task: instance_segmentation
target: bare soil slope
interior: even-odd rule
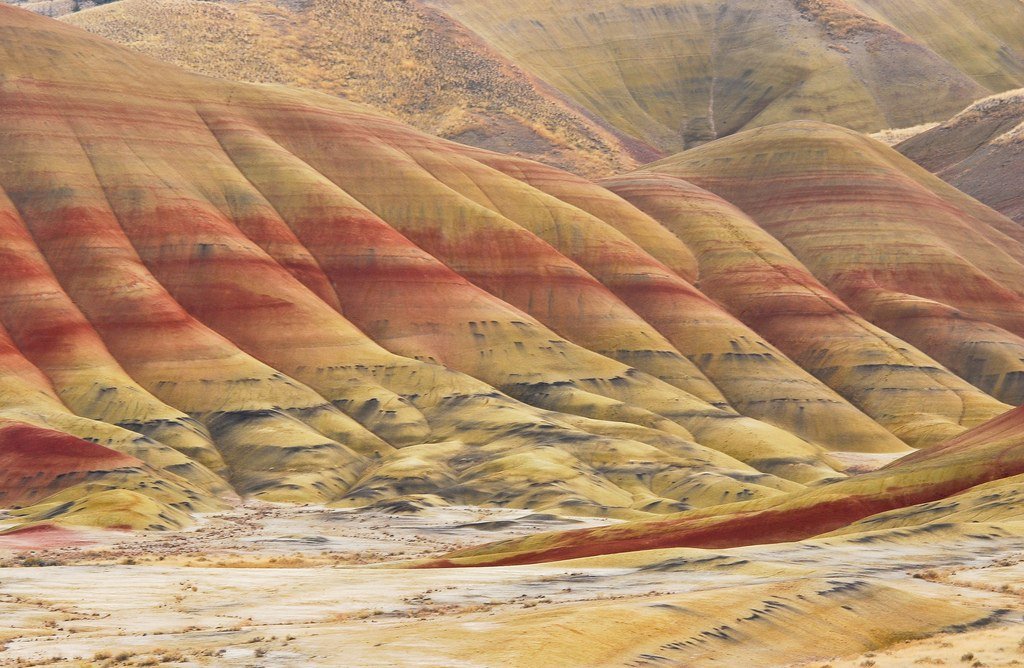
[[[898,145],[898,150],[964,192],[969,194],[1019,223],[1024,222],[1024,134],[1024,89],[1017,89],[980,100],[949,120]]]
[[[750,128],[797,119],[823,120],[865,132],[941,120],[983,95],[1024,84],[1024,7],[1016,0],[977,0],[970,2],[791,0],[712,2],[708,0],[565,0],[509,3],[496,0],[430,0],[430,4],[456,17],[517,63],[620,129],[662,149],[673,151]]]
[[[522,155],[585,174],[605,174],[633,167],[655,155],[652,149],[623,135],[526,73],[448,17],[416,2],[383,0],[312,1],[299,3],[280,1],[210,2],[195,0],[127,0],[64,16],[64,20],[157,58],[203,74],[233,80],[301,86],[370,105],[427,132],[477,146]]]

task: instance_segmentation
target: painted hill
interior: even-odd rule
[[[1024,221],[1024,186],[1020,177],[1024,170],[1024,89],[1016,89],[978,101],[945,123],[899,144],[898,150],[964,192],[1020,223]]]
[[[66,21],[160,59],[202,73],[226,79],[300,86],[369,104],[429,133],[494,150],[520,154],[584,174],[602,174],[629,169],[657,156],[652,149],[622,136],[516,66],[448,17],[419,3],[370,0],[288,2],[284,1],[211,2],[198,0],[124,0],[64,16]]]
[[[494,0],[429,0],[429,4],[449,13],[524,68],[624,132],[670,152],[750,128],[799,119],[827,121],[865,132],[943,120],[979,96],[1024,85],[1024,7],[1018,0],[974,0],[970,2],[903,0],[733,0],[724,3],[707,0],[563,0],[508,3]]]
[[[1020,404],[1024,399],[1021,383],[1024,327],[1022,316],[1024,233],[1016,223],[986,208],[883,145],[850,131],[812,123],[793,123],[751,131],[676,156],[647,167],[643,172],[682,179],[707,189],[734,204],[792,253],[816,278],[864,318],[918,348],[979,387],[1009,403]],[[784,339],[800,332],[764,334],[798,361],[812,353],[798,351]],[[742,315],[743,303],[732,308],[759,332],[758,314]],[[824,373],[836,366],[823,359]],[[778,309],[765,309],[776,320]]]
[[[514,152],[589,176],[626,171],[658,150],[669,153],[750,128],[799,119],[823,120],[865,132],[944,120],[978,98],[1024,85],[1024,8],[1018,0],[924,1],[914,0],[736,0],[718,4],[707,0],[567,0],[511,3],[492,0],[391,0],[210,2],[195,0],[124,0],[65,15],[65,20],[149,55],[221,78],[305,86],[370,104],[428,132],[492,150]],[[67,5],[36,5],[37,11],[71,12]]]
[[[270,500],[359,505],[383,501],[495,505],[633,518],[752,500],[790,499],[846,477],[849,466],[938,444],[1006,412],[1017,395],[1022,250],[1009,222],[882,145],[831,125],[790,123],[721,140],[601,185],[545,165],[434,138],[359,105],[304,90],[226,82],[181,71],[54,20],[0,5],[0,420],[0,456],[12,472],[0,485],[25,521],[174,527],[193,509],[216,507],[234,494]]]
[[[1024,509],[1020,502],[1020,485],[1024,478],[1024,409],[1019,408],[939,447],[914,453],[881,470],[809,490],[769,500],[746,502],[649,521],[625,523],[609,527],[537,535],[452,553],[448,558],[431,562],[427,566],[486,566],[519,564],[570,559],[623,552],[678,547],[720,548],[796,541],[813,537],[863,533],[888,529],[919,528],[924,535],[951,522],[1024,521]],[[864,542],[872,540],[870,535],[858,538]]]
[[[1021,354],[1020,287],[1005,291],[998,276],[1020,275],[1020,232],[1013,222],[981,206],[876,141],[844,129],[806,122],[779,125],[743,133],[678,155],[603,184],[661,222],[693,250],[698,263],[698,287],[787,354],[848,397],[857,397],[861,387],[879,388],[892,379],[926,370],[890,332],[936,356],[974,383],[1016,404]],[[1024,409],[1018,408],[938,445],[921,450],[877,471],[773,498],[686,512],[669,518],[573,532],[551,533],[457,552],[429,566],[521,564],[671,547],[721,548],[900,529],[955,522],[1019,522],[1024,516],[1018,489],[1024,473]],[[876,405],[856,405],[885,425],[888,412],[897,413],[904,389]],[[907,414],[932,401],[912,398]]]

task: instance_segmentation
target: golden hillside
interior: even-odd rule
[[[550,0],[509,3],[498,0],[429,0],[429,4],[460,20],[518,64],[623,131],[663,149],[677,150],[746,129],[794,119],[822,120],[867,132],[940,120],[985,94],[1024,84],[1024,6],[1016,0],[983,0],[935,3],[918,0],[660,0]]]
[[[523,155],[584,174],[604,174],[637,165],[637,159],[655,155],[637,142],[628,141],[516,67],[450,19],[413,1],[365,0],[291,2],[268,0],[247,0],[243,2],[209,2],[198,0],[126,0],[64,16],[65,20],[131,48],[197,72],[231,80],[301,86],[370,105],[430,133],[485,148]]]
[[[1024,239],[1008,220],[954,190],[890,149],[850,131],[819,123],[789,123],[725,138],[600,185],[548,166],[431,137],[359,105],[300,89],[232,83],[184,72],[59,22],[0,6],[4,17],[0,197],[0,447],[10,471],[42,469],[28,490],[15,474],[0,489],[28,522],[57,518],[112,524],[120,515],[90,513],[112,491],[132,492],[130,507],[183,510],[213,506],[224,495],[357,506],[380,501],[527,507],[575,514],[633,517],[787,494],[846,476],[852,463],[935,445],[999,415],[1024,396]],[[47,442],[73,454],[46,464]]]
[[[868,132],[944,120],[979,97],[1024,85],[1024,8],[1018,0],[975,0],[971,2],[902,0],[733,0],[724,4],[701,0],[567,0],[509,3],[496,0],[348,0],[344,2],[265,0],[210,2],[195,0],[125,0],[78,12],[71,0],[27,5],[154,56],[205,74],[236,80],[282,83],[312,88],[370,104],[428,132],[492,150],[516,153],[588,175],[625,171],[657,150],[671,152],[746,129],[794,119],[821,120]]]

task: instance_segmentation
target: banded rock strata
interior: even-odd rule
[[[996,536],[1018,535],[1024,514],[1020,501],[1020,485],[1024,477],[1024,409],[1018,408],[940,446],[909,455],[878,471],[774,499],[756,500],[678,514],[662,519],[624,523],[609,527],[540,534],[453,552],[448,557],[420,564],[433,567],[509,565],[571,559],[624,552],[682,547],[719,548],[798,541],[814,537],[851,536],[851,541],[872,542],[872,532],[885,532],[881,540],[917,540],[959,524],[979,523],[980,531],[994,531]],[[1012,531],[1003,530],[999,523],[1009,523]]]
[[[11,472],[40,468],[38,477],[3,479],[25,521],[171,528],[237,494],[270,500],[358,505],[390,500],[511,506],[635,518],[744,501],[781,501],[845,478],[851,455],[890,457],[940,443],[1007,411],[1016,399],[1020,251],[1007,219],[953,190],[886,147],[832,126],[781,125],[708,145],[601,185],[542,164],[436,139],[358,105],[303,90],[229,83],[183,72],[61,23],[0,5],[0,254],[0,453]],[[912,246],[899,235],[921,229],[923,208],[943,222]],[[916,322],[927,315],[944,323],[937,341],[921,335]],[[870,226],[850,209],[854,202],[870,202]],[[897,260],[918,258],[914,272]],[[994,298],[967,303],[989,289]]]

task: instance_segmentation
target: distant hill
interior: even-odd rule
[[[898,144],[898,150],[958,188],[1020,223],[1024,223],[1024,89],[1017,89],[978,101],[948,121]]]
[[[642,162],[742,130],[795,119],[820,120],[867,132],[943,121],[979,98],[1024,85],[1024,4],[1017,0],[767,0],[570,0],[506,2],[495,0],[252,0],[217,2],[194,0],[123,0],[67,14],[64,19],[135,49],[199,72],[228,79],[297,85],[367,103],[425,131],[483,148],[522,155],[589,176],[627,171]],[[49,14],[69,13],[74,4],[63,1],[30,5]]]
[[[625,132],[665,150],[678,150],[741,130],[794,119],[822,120],[862,131],[911,126],[945,118],[985,94],[1024,85],[1024,5],[1017,0],[974,0],[970,2],[910,0],[532,0],[514,3],[497,0],[427,0],[468,26],[509,58]]]
[[[432,134],[494,150],[521,155],[586,174],[602,174],[627,169],[656,156],[652,149],[619,133],[554,90],[530,76],[445,15],[413,2],[382,0],[345,0],[209,2],[200,0],[125,0],[64,16],[67,21],[136,50],[201,73],[231,80],[285,84],[303,87],[368,104]]]

